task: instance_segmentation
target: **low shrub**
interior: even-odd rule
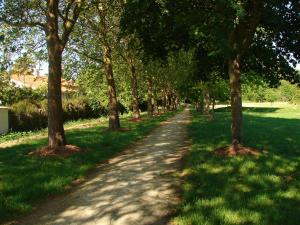
[[[90,105],[88,99],[87,99],[83,97],[79,97],[74,99],[70,99],[63,101],[63,117],[64,121],[83,119],[95,118],[103,115],[107,115],[107,109],[101,106],[100,103],[96,108],[93,104],[93,107]]]
[[[297,104],[300,103],[300,89],[299,85],[290,83],[290,82],[283,80],[280,81],[280,86],[276,88],[272,88],[267,85],[267,84],[262,82],[262,83],[257,84],[247,83],[243,85],[243,99],[248,101],[259,102],[274,102],[279,101],[288,102],[293,104]]]
[[[45,110],[43,110],[37,102],[28,100],[23,100],[11,106],[9,112],[9,119],[10,129],[14,131],[23,131],[34,130],[44,128],[47,126],[47,114]]]
[[[10,107],[9,114],[9,122],[11,131],[23,131],[36,130],[47,127],[47,100],[40,101],[24,100],[14,104]],[[78,98],[70,99],[63,101],[63,118],[65,122],[68,121],[83,119],[96,118],[107,114],[107,109],[100,105],[91,107],[88,100],[82,96]]]

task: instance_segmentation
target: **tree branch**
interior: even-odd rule
[[[65,47],[66,44],[71,33],[78,18],[82,9],[82,6],[85,0],[79,0],[76,2],[73,0],[69,3],[69,4],[66,9],[66,13],[65,14],[67,18],[63,21],[65,23],[63,24],[64,30],[61,39],[63,47]],[[72,16],[69,16],[69,12],[71,7],[74,3],[76,4],[71,15]]]
[[[85,52],[79,51],[78,49],[74,48],[67,48],[74,52],[87,58],[98,63],[101,62],[99,63],[103,63],[102,59],[100,58],[102,57],[97,58],[99,57],[92,56],[89,54]]]

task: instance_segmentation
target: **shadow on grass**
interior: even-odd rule
[[[87,150],[83,152],[75,154],[67,158],[40,158],[32,156],[28,156],[29,152],[46,145],[47,139],[30,140],[30,142],[6,148],[0,148],[0,223],[30,211],[35,203],[51,195],[61,193],[65,191],[65,187],[73,181],[86,175],[88,171],[94,168],[96,164],[105,160],[111,157],[133,143],[139,138],[143,137],[162,121],[176,113],[172,112],[162,116],[153,118],[141,123],[134,123],[128,122],[126,118],[122,122],[123,127],[129,128],[129,132],[101,132],[107,127],[103,126],[71,130],[66,132],[68,142]]]
[[[280,110],[280,108],[266,107],[243,107],[243,112],[247,112],[260,113],[270,113],[275,112],[279,110]],[[228,107],[224,107],[216,109],[215,108],[215,112],[229,112],[231,111],[231,107],[230,106]]]
[[[218,111],[214,122],[207,122],[202,116],[194,114],[194,123],[189,127],[193,140],[193,147],[186,159],[186,165],[187,177],[184,186],[184,202],[181,213],[175,220],[181,225],[199,224],[212,225],[220,224],[228,225],[239,224],[280,225],[297,225],[300,220],[300,147],[300,120],[295,119],[265,118],[246,114],[244,118],[245,145],[268,151],[265,155],[258,157],[238,157],[226,158],[213,155],[212,150],[230,143],[230,113]]]

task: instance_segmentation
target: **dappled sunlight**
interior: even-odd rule
[[[287,115],[283,118],[262,117],[271,110],[256,110],[256,114],[245,112],[244,126],[245,145],[262,149],[266,152],[259,157],[234,157],[230,158],[215,156],[212,151],[217,147],[230,144],[230,111],[216,111],[215,120],[209,123],[203,117],[195,113],[194,121],[190,128],[193,139],[193,147],[186,160],[189,162],[186,182],[183,187],[185,199],[181,215],[175,219],[175,224],[200,224],[213,225],[218,224],[231,225],[235,224],[246,225],[250,224],[295,225],[295,221],[300,221],[300,208],[299,175],[300,161],[300,120],[291,118]]]
[[[66,196],[57,197],[54,201],[50,201],[37,210],[31,215],[24,219],[21,223],[32,224],[78,224],[91,223],[104,225],[107,224],[130,224],[134,225],[151,224],[155,225],[167,223],[168,216],[176,207],[179,201],[178,192],[178,188],[180,184],[179,180],[173,176],[180,166],[179,161],[182,154],[181,149],[185,144],[186,135],[183,121],[187,121],[181,118],[189,116],[187,111],[178,115],[169,121],[170,123],[157,129],[145,139],[140,141],[131,149],[127,150],[125,154],[113,158],[108,161],[108,165],[100,167],[92,179],[84,183],[73,192]],[[49,209],[53,209],[50,214]]]
[[[10,147],[2,148],[0,156],[0,175],[1,179],[0,184],[0,221],[9,217],[18,216],[31,211],[36,202],[45,199],[47,196],[65,192],[67,190],[74,184],[82,183],[84,177],[91,169],[95,168],[96,164],[110,158],[146,134],[162,121],[175,113],[168,113],[164,115],[150,119],[143,123],[132,123],[127,121],[127,119],[122,120],[122,125],[131,129],[127,132],[102,132],[105,128],[106,124],[102,124],[95,127],[68,130],[66,133],[68,142],[78,146],[86,151],[74,154],[66,158],[56,157],[42,158],[34,156],[29,156],[28,153],[47,144],[47,138],[29,140]],[[136,160],[134,170],[139,171],[141,168]],[[144,166],[153,164],[153,160],[146,161]],[[114,177],[110,177],[109,182],[118,182]],[[126,162],[126,157],[118,159]],[[104,165],[99,165],[99,171]],[[120,168],[126,168],[125,164]],[[121,185],[126,185],[122,182]]]

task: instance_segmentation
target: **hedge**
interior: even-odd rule
[[[47,127],[47,100],[39,101],[28,100],[24,100],[19,102],[12,105],[9,110],[9,122],[11,131],[25,131],[42,129]],[[102,116],[107,115],[107,109],[100,105],[91,107],[88,100],[82,96],[78,98],[70,99],[63,101],[63,117],[64,121],[69,121],[83,119],[96,118]]]

